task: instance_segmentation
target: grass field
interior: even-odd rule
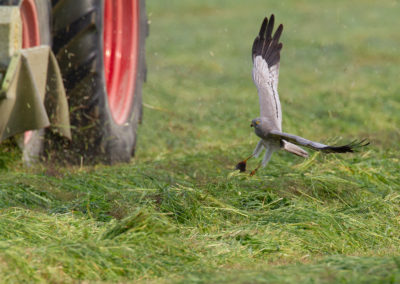
[[[161,1],[149,0],[147,6],[151,29],[147,44],[148,82],[144,89],[144,122],[140,128],[137,155],[132,163],[113,166],[63,168],[51,167],[23,168],[18,150],[8,143],[1,145],[0,161],[0,283],[44,282],[65,283],[80,281],[176,283],[400,283],[400,64],[399,1],[345,1],[185,0]],[[282,104],[284,131],[328,143],[346,143],[356,138],[368,138],[372,145],[357,154],[327,155],[312,153],[307,161],[284,152],[274,154],[269,165],[253,177],[233,171],[235,164],[250,154],[258,140],[249,126],[251,119],[258,117],[258,97],[251,79],[250,47],[263,17],[273,12],[284,27],[279,90]],[[254,160],[247,165],[251,170],[260,161]]]

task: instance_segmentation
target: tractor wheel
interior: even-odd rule
[[[51,46],[50,19],[51,6],[49,1],[37,0],[5,0],[0,1],[0,5],[20,5],[20,11],[22,22],[22,48],[28,48],[41,45],[47,45]],[[42,155],[43,147],[44,130],[27,131],[21,138],[18,138],[18,143],[23,151],[23,159],[25,163],[29,165],[33,163]]]
[[[46,152],[49,157],[75,164],[82,164],[128,162],[135,151],[137,126],[141,119],[142,107],[142,84],[145,80],[146,75],[145,56],[145,41],[148,31],[148,27],[144,0],[82,0],[78,1],[68,0],[52,0],[52,31],[53,49],[59,64],[64,81],[70,109],[70,117],[72,129],[72,141],[68,141],[55,137],[51,137],[52,133],[46,133]]]

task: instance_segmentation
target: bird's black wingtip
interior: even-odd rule
[[[355,140],[348,144],[341,146],[328,146],[324,148],[324,151],[328,153],[345,153],[349,152],[351,153],[355,152],[360,148],[370,145],[370,141],[368,139],[364,139],[359,141],[357,140]]]
[[[279,41],[283,31],[283,26],[281,23],[275,31],[274,30],[275,17],[273,13],[269,18],[267,17],[264,18],[260,28],[259,33],[255,39],[253,43],[252,52],[252,59],[254,60],[256,56],[261,56],[267,63],[269,67],[271,67],[280,62],[280,52],[282,48],[282,45]]]

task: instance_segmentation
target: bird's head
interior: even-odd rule
[[[253,119],[250,125],[250,126],[255,128],[256,129],[260,128],[262,123],[262,119],[260,118],[257,118]]]
[[[263,117],[261,117],[253,119],[250,126],[253,127],[254,127],[254,131],[256,135],[262,138],[266,137],[268,134],[269,130],[269,126],[270,124],[267,118]]]

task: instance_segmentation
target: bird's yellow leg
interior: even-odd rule
[[[262,163],[261,163],[256,167],[258,168],[255,168],[252,172],[251,170],[250,176],[254,176],[260,167],[261,167]]]

